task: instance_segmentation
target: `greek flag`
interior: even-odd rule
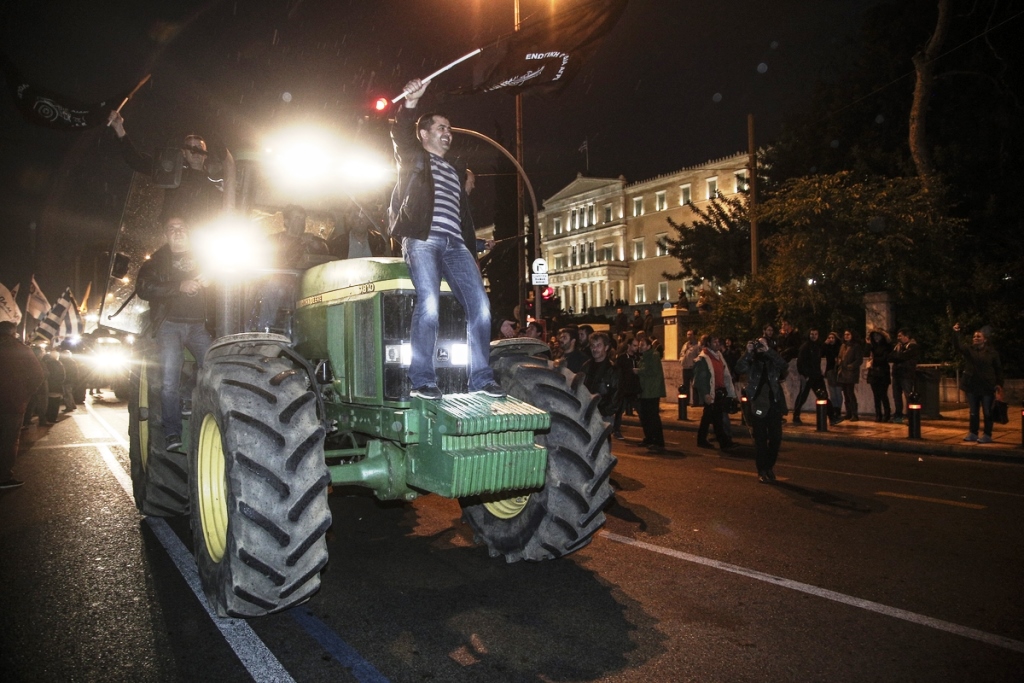
[[[84,329],[83,320],[76,301],[68,286],[56,303],[39,323],[35,331],[36,337],[44,339],[56,346],[65,338],[72,335],[80,335]]]

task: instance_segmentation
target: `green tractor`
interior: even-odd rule
[[[161,516],[190,515],[195,554],[203,587],[211,606],[221,615],[252,618],[306,602],[320,587],[320,574],[328,562],[326,534],[333,522],[327,498],[331,487],[363,487],[380,499],[409,501],[428,493],[458,499],[476,541],[507,561],[556,559],[586,546],[604,522],[604,509],[614,496],[608,479],[616,462],[610,451],[609,431],[582,379],[547,360],[547,345],[522,338],[493,343],[490,361],[507,399],[468,393],[466,316],[444,284],[435,362],[443,400],[431,401],[409,397],[410,324],[416,294],[403,259],[366,258],[322,263],[299,273],[299,295],[283,333],[238,333],[238,302],[217,303],[236,329],[221,329],[201,365],[186,361],[182,386],[193,385],[191,404],[184,409],[186,454],[165,450],[160,421],[160,363],[141,334],[129,400],[131,473],[137,507],[143,514]],[[138,237],[128,223],[152,224],[148,183],[136,177],[112,266],[110,303],[125,305],[104,324],[142,330],[146,306],[130,297],[137,265],[156,245]],[[253,193],[242,208],[268,216],[276,211]],[[240,163],[240,178],[257,171]]]

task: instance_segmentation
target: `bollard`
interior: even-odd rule
[[[678,419],[681,421],[688,421],[687,406],[689,399],[689,397],[685,390],[685,385],[679,385],[678,390]]]
[[[816,431],[821,432],[828,432],[828,415],[829,399],[818,399],[815,401],[816,407]]]
[[[908,438],[913,439],[921,439],[921,414],[922,406],[916,393],[912,393],[908,396],[907,415]]]

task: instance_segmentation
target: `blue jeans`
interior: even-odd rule
[[[182,436],[182,420],[180,396],[180,379],[185,347],[189,350],[196,359],[197,366],[201,367],[206,353],[212,343],[212,338],[203,323],[191,323],[164,321],[159,327],[156,338],[160,354],[162,370],[161,405],[162,422],[165,436]]]
[[[995,396],[994,393],[978,394],[968,392],[967,396],[969,407],[969,432],[973,434],[978,434],[979,426],[979,408],[983,411],[984,419],[984,434],[991,437],[993,426],[992,411],[992,407]]]
[[[437,339],[441,281],[442,275],[466,313],[469,366],[469,392],[477,391],[495,380],[489,364],[489,352],[491,319],[489,303],[477,263],[462,239],[432,234],[426,241],[407,237],[402,239],[403,252],[417,296],[411,323],[411,337],[412,357],[408,374],[412,387],[436,386],[437,382],[434,366],[434,352]]]

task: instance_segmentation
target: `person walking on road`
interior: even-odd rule
[[[15,489],[24,483],[14,478],[12,470],[17,456],[23,420],[31,398],[42,383],[45,375],[43,368],[33,352],[16,338],[16,323],[4,320],[0,325],[0,490]]]
[[[778,456],[782,435],[782,411],[785,404],[779,378],[788,364],[764,336],[747,344],[746,353],[737,363],[737,370],[747,376],[746,390],[751,427],[755,445],[755,461],[760,483],[776,482],[774,469]]]
[[[971,344],[964,343],[960,337],[961,327],[957,322],[953,328],[956,335],[956,344],[964,358],[965,366],[960,382],[960,388],[966,393],[969,407],[969,432],[964,441],[983,444],[991,443],[993,425],[992,406],[997,394],[1002,392],[1003,374],[1000,357],[996,350],[989,344],[988,335],[984,329],[974,331]],[[979,409],[984,413],[984,432],[979,435]]]
[[[803,405],[812,391],[816,397],[825,393],[825,382],[821,367],[822,345],[819,341],[819,331],[812,327],[808,333],[808,339],[800,346],[797,359],[797,368],[800,378],[800,388],[793,405],[793,424],[798,425],[803,423],[800,416]]]
[[[665,445],[660,410],[660,399],[666,396],[663,370],[660,356],[652,346],[646,334],[642,330],[635,335],[641,357],[636,371],[641,387],[639,402],[639,414],[644,435],[643,445],[653,452],[662,453]]]
[[[846,329],[843,334],[843,343],[840,348],[836,363],[837,379],[842,389],[846,413],[846,418],[852,422],[858,421],[858,404],[855,392],[856,385],[860,379],[860,372],[864,356],[863,346],[851,329]]]
[[[619,374],[618,395],[613,425],[613,437],[617,439],[623,439],[621,428],[623,413],[628,410],[628,414],[632,415],[640,394],[641,388],[640,381],[635,370],[639,366],[640,355],[636,338],[631,338],[627,341],[625,349],[616,356],[615,365]]]
[[[694,366],[697,357],[702,349],[694,330],[691,329],[686,331],[686,340],[682,346],[679,354],[681,366],[684,390],[688,395],[688,401],[689,405],[698,405],[693,390]]]
[[[711,448],[715,447],[707,440],[709,428],[713,428],[716,440],[722,450],[733,447],[733,442],[725,427],[728,420],[728,409],[735,397],[735,393],[731,373],[721,353],[721,341],[717,336],[705,335],[701,340],[702,350],[698,356],[694,368],[694,390],[703,405],[703,411],[697,434],[697,446],[704,448]]]

